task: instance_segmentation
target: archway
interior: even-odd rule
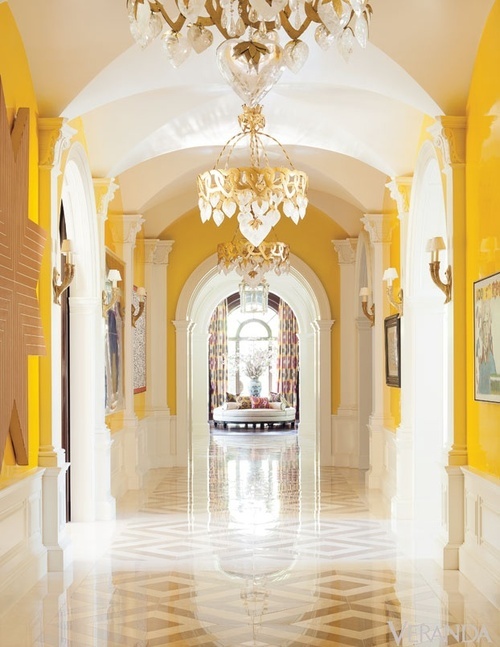
[[[323,286],[312,270],[302,261],[292,255],[290,273],[280,276],[270,274],[266,277],[271,291],[289,303],[296,315],[299,328],[301,379],[300,389],[301,417],[299,432],[302,438],[312,445],[315,455],[319,453],[328,465],[331,460],[331,328],[332,324],[329,301]],[[186,460],[190,455],[193,442],[205,438],[208,431],[207,413],[208,405],[207,332],[211,314],[219,302],[233,292],[240,279],[235,272],[225,275],[218,272],[215,256],[211,256],[198,267],[186,283],[181,293],[176,311],[177,355],[176,381],[177,385],[177,427],[179,436],[185,433],[187,437]]]
[[[404,288],[405,297],[404,340],[402,351],[402,377],[405,387],[402,402],[402,428],[412,440],[405,449],[413,456],[402,456],[397,468],[411,467],[405,479],[412,479],[412,484],[407,483],[409,493],[413,491],[413,508],[414,528],[419,531],[416,543],[418,550],[438,559],[443,550],[438,540],[444,528],[445,451],[449,436],[448,403],[449,368],[447,335],[448,327],[448,309],[444,304],[444,294],[433,284],[429,271],[429,254],[426,250],[427,240],[438,235],[447,240],[446,209],[442,174],[434,147],[429,141],[422,148],[417,163],[413,186],[408,232],[406,284]],[[446,252],[441,255],[441,268],[446,268],[448,264]]]
[[[73,242],[75,271],[69,302],[69,328],[71,363],[69,379],[70,383],[70,441],[72,449],[72,459],[71,504],[73,521],[89,521],[114,517],[114,502],[109,494],[109,474],[110,470],[109,449],[105,453],[106,440],[100,437],[105,433],[104,413],[103,326],[101,307],[101,259],[93,183],[85,151],[79,143],[74,143],[70,148],[64,170],[61,199],[63,204],[68,238]]]

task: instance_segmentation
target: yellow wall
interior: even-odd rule
[[[29,192],[28,215],[31,220],[39,223],[38,210],[38,163],[37,104],[25,51],[14,20],[7,3],[0,3],[0,71],[9,121],[12,122],[18,109],[27,106],[30,110],[29,178]],[[28,422],[29,466],[16,468],[21,471],[33,468],[37,463],[39,443],[39,359],[31,356],[28,360]],[[6,446],[6,452],[0,475],[0,484],[5,475],[5,465],[14,465],[14,460],[10,440]],[[49,340],[48,330],[44,325],[46,344]]]
[[[291,252],[309,265],[321,281],[329,298],[332,318],[337,322],[332,329],[332,412],[336,412],[340,399],[340,363],[339,359],[340,321],[340,272],[337,255],[331,241],[348,237],[346,232],[322,212],[310,205],[303,221],[296,225],[287,218],[282,217],[275,229],[278,239],[289,244]],[[193,209],[162,232],[160,239],[175,241],[169,257],[167,320],[168,342],[168,402],[171,412],[175,413],[176,403],[175,376],[175,328],[171,322],[175,319],[176,306],[183,286],[191,273],[208,257],[216,252],[218,242],[229,241],[233,238],[237,224],[234,219],[226,219],[219,228],[211,221],[202,224],[198,209]],[[235,291],[239,288],[235,281]]]
[[[500,404],[474,401],[474,365],[473,282],[481,278],[500,271],[500,58],[500,2],[496,1],[492,9],[481,40],[474,70],[468,105],[466,188],[467,223],[466,240],[467,314],[467,433],[469,465],[490,474],[500,476]],[[488,241],[497,241],[490,252],[483,251]]]

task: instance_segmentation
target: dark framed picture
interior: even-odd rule
[[[479,401],[500,403],[500,272],[474,282],[474,367],[475,371],[474,386],[474,398]]]
[[[401,352],[400,329],[400,316],[397,314],[384,318],[385,342],[385,363],[386,383],[388,386],[401,387]]]

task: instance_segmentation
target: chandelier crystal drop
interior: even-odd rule
[[[226,274],[234,270],[242,277],[244,283],[250,287],[255,287],[264,282],[265,274],[273,270],[277,276],[289,272],[289,246],[282,242],[263,242],[257,246],[239,237],[235,237],[231,242],[221,243],[217,246],[218,264],[219,271]]]
[[[178,67],[187,57],[192,48],[199,54],[210,46],[214,40],[213,27],[221,34],[224,40],[241,39],[245,35],[244,42],[272,41],[280,50],[279,35],[283,31],[290,40],[282,47],[285,53],[283,63],[296,73],[307,59],[308,47],[300,38],[310,26],[315,26],[315,39],[320,47],[326,49],[336,43],[343,56],[348,58],[356,41],[362,48],[366,47],[369,35],[369,26],[372,10],[368,0],[173,0],[127,0],[127,6],[131,33],[138,44],[144,48],[162,34],[168,58],[174,67]]]
[[[244,112],[239,118],[241,132],[231,138],[222,149],[213,169],[198,175],[198,204],[202,221],[206,223],[211,217],[218,226],[227,218],[231,218],[236,214],[241,234],[256,248],[260,245],[283,214],[297,224],[305,215],[308,203],[307,194],[308,179],[307,174],[294,168],[287,153],[277,140],[261,131],[265,124],[260,105],[252,107],[243,105]],[[242,167],[229,167],[230,156],[237,144],[245,138],[249,138],[250,165]],[[270,167],[262,138],[266,138],[279,147],[290,167]],[[226,155],[225,167],[218,168],[218,163]],[[265,166],[261,165],[261,161],[265,161]]]

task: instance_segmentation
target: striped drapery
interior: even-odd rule
[[[209,329],[209,369],[210,391],[210,412],[224,402],[227,388],[227,364],[226,360],[228,351],[227,344],[227,301],[223,300],[215,309],[210,322]]]
[[[297,406],[297,384],[299,363],[298,332],[297,321],[293,311],[288,304],[280,300],[279,307],[279,338],[277,366],[278,370],[277,381],[278,392],[281,393],[292,406]]]

